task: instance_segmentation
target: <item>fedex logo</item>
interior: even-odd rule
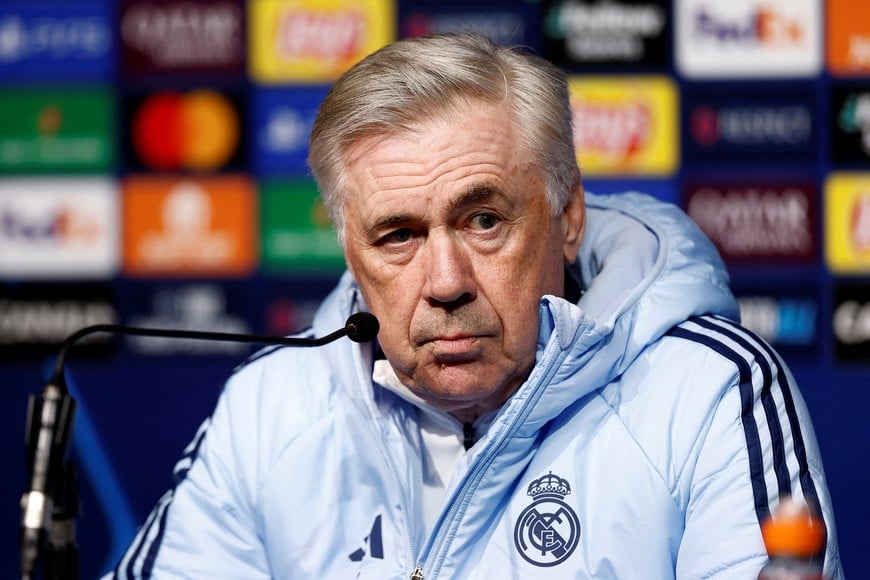
[[[822,24],[824,20],[823,3],[819,0],[731,0],[724,2],[705,0],[682,0],[675,3],[676,45],[676,61],[681,73],[690,78],[779,77],[807,77],[816,75],[821,70],[823,50]]]
[[[104,236],[105,232],[100,221],[92,218],[82,212],[68,206],[58,207],[46,214],[30,215],[9,207],[0,210],[0,239],[18,242],[47,242],[63,245],[74,243],[94,243]]]
[[[0,276],[49,278],[78,277],[104,277],[114,273],[118,267],[119,231],[116,184],[111,179],[66,177],[62,178],[21,178],[0,180]]]
[[[694,32],[697,37],[714,39],[720,42],[749,43],[755,42],[767,45],[797,45],[804,42],[807,33],[803,22],[798,18],[793,18],[774,7],[764,5],[756,7],[746,14],[726,15],[714,12],[711,6],[702,6],[694,16]]]

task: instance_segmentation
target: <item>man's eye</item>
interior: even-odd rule
[[[381,238],[381,242],[385,244],[393,244],[404,243],[410,240],[412,236],[412,231],[408,228],[403,228],[391,232]]]
[[[473,226],[478,229],[485,230],[491,229],[497,226],[500,221],[499,217],[491,213],[481,213],[474,216],[471,221]]]

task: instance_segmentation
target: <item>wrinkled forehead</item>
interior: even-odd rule
[[[419,123],[413,130],[393,131],[372,135],[356,143],[345,152],[344,162],[349,192],[367,189],[382,190],[400,186],[437,186],[446,181],[469,178],[479,173],[484,180],[507,179],[509,175],[522,171],[526,174],[532,171],[530,157],[520,143],[514,125],[504,121],[504,113],[501,108],[478,106],[459,112],[451,118],[438,117]]]

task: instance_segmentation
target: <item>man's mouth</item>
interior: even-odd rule
[[[482,345],[479,336],[461,335],[463,336],[451,336],[435,337],[429,341],[432,348],[433,355],[439,362],[444,363],[466,362],[478,358],[482,349]]]

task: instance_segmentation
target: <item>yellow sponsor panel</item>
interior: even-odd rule
[[[863,274],[870,273],[870,173],[837,173],[830,176],[827,180],[825,188],[825,220],[826,258],[829,269],[833,272],[843,274]]]
[[[395,36],[395,0],[252,0],[249,4],[248,22],[250,71],[255,81],[265,84],[300,83],[329,83],[362,58],[393,40]]]
[[[657,76],[629,77],[583,77],[569,77],[569,88],[575,127],[575,139],[581,171],[587,176],[600,175],[604,176],[629,175],[664,176],[672,174],[676,170],[679,156],[678,125],[678,94],[673,82],[669,78]]]

